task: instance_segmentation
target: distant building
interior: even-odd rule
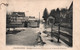
[[[28,26],[31,27],[39,27],[39,20],[37,18],[33,17],[29,17],[28,22],[29,20]]]
[[[25,17],[25,13],[23,12],[12,12],[11,17],[11,22],[15,22],[18,23],[16,22],[20,23],[23,22]]]
[[[26,20],[25,13],[26,12],[11,12],[11,14],[6,14],[7,18],[6,17],[7,23],[6,21],[7,25],[5,25],[9,28],[22,27],[24,26],[25,18]],[[9,24],[8,25],[8,23],[9,23]]]

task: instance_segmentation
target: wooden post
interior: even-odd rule
[[[59,22],[58,29],[58,41],[56,42],[60,43],[60,24]]]
[[[60,17],[61,17],[61,11],[60,13],[59,20],[58,31],[58,38],[57,42],[60,43],[60,29],[61,21],[62,21]]]
[[[52,36],[53,26],[53,22],[52,24],[51,29],[51,38]]]

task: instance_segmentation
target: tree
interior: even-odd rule
[[[55,22],[58,23],[59,22],[60,14],[60,9],[58,7],[55,11],[55,9],[51,10],[50,15],[51,16],[55,18]]]
[[[56,11],[59,12],[60,12],[59,8],[57,8]]]
[[[48,12],[46,8],[45,9],[43,13],[43,19],[46,21],[48,17]]]
[[[53,9],[52,11],[51,9],[50,16],[53,16],[54,18],[55,14],[55,9]]]

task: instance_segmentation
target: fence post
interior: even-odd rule
[[[60,24],[59,22],[58,29],[58,41],[56,42],[60,43]]]
[[[52,22],[51,29],[51,35],[50,36],[52,37],[53,25],[53,24]]]

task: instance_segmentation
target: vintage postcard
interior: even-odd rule
[[[4,0],[6,1],[1,1],[0,6],[1,15],[0,26],[2,35],[0,35],[1,36],[1,40],[0,44],[3,45],[0,47],[4,49],[1,50],[7,50],[5,49],[12,50],[23,50],[38,49],[43,50],[41,49],[48,50],[46,49],[51,50],[49,49],[56,50],[79,50],[80,48],[77,47],[79,44],[80,45],[79,41],[77,41],[78,45],[73,44],[75,43],[73,42],[77,40],[75,39],[78,38],[79,40],[79,38],[76,34],[74,27],[75,25],[74,21],[75,23],[75,17],[77,18],[75,14],[76,10],[77,12],[77,7],[76,9],[74,8],[76,4],[72,4],[75,3],[79,2],[78,1],[68,0]],[[73,8],[75,9],[73,13]],[[75,37],[76,36],[78,37],[75,38]],[[74,46],[75,46],[77,46],[75,48]],[[77,29],[78,25],[76,28]],[[4,24],[1,24],[2,23]],[[5,44],[2,44],[3,43]],[[3,46],[5,47],[2,47]]]

